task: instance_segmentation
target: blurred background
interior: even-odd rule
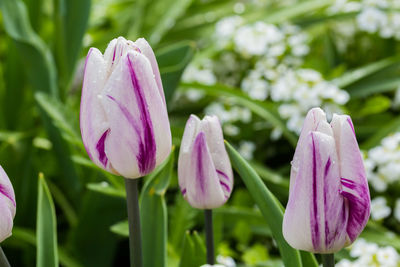
[[[186,120],[190,114],[216,114],[222,122],[225,136],[254,167],[270,190],[286,205],[291,160],[305,114],[311,107],[320,106],[329,114],[344,113],[352,116],[360,146],[363,152],[372,197],[372,213],[366,229],[353,246],[336,254],[337,266],[400,266],[400,116],[400,0],[389,0],[168,0],[0,0],[0,163],[9,175],[16,193],[17,212],[12,236],[1,244],[13,266],[34,266],[36,259],[36,233],[38,186],[38,175],[43,172],[55,204],[59,258],[61,266],[129,266],[124,179],[103,172],[90,161],[83,147],[79,129],[79,109],[84,61],[89,47],[98,47],[103,53],[109,41],[119,36],[134,40],[144,36],[155,50],[162,76],[170,117],[176,156]],[[226,266],[281,266],[282,262],[268,226],[237,174],[234,191],[228,203],[215,211],[214,223],[218,260]],[[182,256],[197,255],[193,262],[204,264],[203,220],[201,211],[191,208],[183,199],[178,189],[176,171],[173,167],[172,175],[155,194],[146,200],[162,208],[154,219],[168,222],[167,253],[167,266],[187,266],[180,261]],[[188,244],[192,244],[195,254],[190,254]]]

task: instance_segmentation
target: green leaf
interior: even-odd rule
[[[371,221],[369,221],[366,227],[362,233],[361,233],[360,237],[365,239],[370,242],[377,243],[378,245],[385,246],[391,246],[398,250],[400,250],[400,238],[393,232],[383,226]]]
[[[88,189],[93,191],[101,193],[107,195],[112,196],[125,198],[126,196],[126,192],[123,190],[118,188],[112,187],[109,183],[105,182],[102,182],[98,183],[88,183],[87,186]]]
[[[2,0],[0,3],[0,10],[1,8],[4,23],[4,27],[7,33],[14,41],[23,60],[22,68],[24,67],[32,85],[36,91],[44,91],[57,98],[58,94],[56,83],[56,70],[53,58],[49,49],[36,33],[33,30],[30,24],[28,15],[25,4],[19,0]]]
[[[189,63],[194,55],[195,45],[193,42],[183,41],[164,48],[159,50],[156,55],[163,83],[164,91],[167,103],[169,102],[175,91],[180,81],[181,76],[185,68]]]
[[[36,230],[37,234],[37,259],[36,266],[41,267],[48,267],[55,266],[55,267],[59,265],[58,257],[57,244],[57,225],[54,206],[52,198],[49,190],[44,178],[43,174],[39,174],[38,193],[37,221],[37,226]]]
[[[150,176],[146,178],[146,182],[141,192],[140,199],[141,220],[142,232],[143,266],[162,267],[166,266],[167,254],[167,209],[164,195],[168,187],[174,163],[174,148],[169,156],[158,170],[154,171]]]
[[[367,150],[379,145],[382,139],[390,134],[397,132],[400,128],[400,117],[399,117],[392,120],[386,125],[380,129],[373,135],[360,145],[361,148]]]
[[[294,146],[295,146],[297,142],[297,138],[295,134],[290,131],[286,126],[272,106],[267,103],[251,99],[246,95],[239,90],[240,89],[232,88],[220,84],[214,85],[207,85],[196,83],[181,83],[180,87],[184,90],[195,89],[203,90],[206,94],[214,96],[221,96],[230,97],[235,103],[246,107],[259,116],[269,122],[275,127],[279,128],[288,141]]]
[[[55,13],[54,20],[55,18],[55,29],[56,39],[55,37],[57,61],[61,79],[64,87],[67,85],[72,75],[79,53],[81,49],[82,41],[86,28],[89,16],[90,6],[90,0],[56,0],[54,9]]]
[[[124,221],[119,222],[111,226],[110,229],[113,233],[120,235],[124,237],[129,237],[129,224],[128,220],[124,220]]]
[[[346,87],[356,82],[373,74],[383,70],[389,67],[394,66],[400,64],[400,59],[397,57],[390,57],[392,58],[388,58],[375,62],[371,63],[367,65],[347,72],[340,77],[333,80],[332,82],[334,83],[341,88]]]
[[[302,266],[301,258],[299,252],[291,247],[289,245],[284,239],[282,231],[283,213],[284,209],[280,203],[272,193],[270,192],[256,172],[240,155],[229,143],[225,142],[227,150],[234,168],[239,174],[248,190],[251,192],[251,195],[261,211],[271,230],[274,238],[277,243],[285,266],[290,267],[295,267]]]
[[[194,231],[192,235],[188,232],[186,232],[184,242],[181,258],[180,262],[179,267],[187,267],[200,266],[206,263],[206,248],[203,240],[201,239],[196,231]]]

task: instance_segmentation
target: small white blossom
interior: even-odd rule
[[[387,207],[386,199],[383,197],[375,197],[371,202],[371,218],[374,220],[380,220],[385,218],[389,216],[391,212],[391,209],[388,205]]]
[[[256,148],[254,143],[249,141],[241,141],[239,145],[238,151],[242,157],[248,160],[254,159],[253,158],[253,154]]]
[[[236,267],[236,263],[233,258],[226,256],[218,255],[216,260],[217,262],[217,263],[221,264],[226,267]]]

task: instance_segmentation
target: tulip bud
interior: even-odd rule
[[[13,225],[13,220],[15,216],[16,210],[16,205],[14,191],[11,183],[7,175],[0,165],[0,209],[1,213],[0,220],[0,242],[4,241],[7,237],[11,236]]]
[[[229,158],[225,149],[222,130],[217,116],[206,116],[202,121],[196,115],[191,115],[186,125],[181,144],[178,163],[178,175],[180,188],[184,198],[188,201],[191,206],[201,209],[209,209],[216,208],[224,204],[230,196],[233,186],[233,174]]]
[[[136,178],[148,174],[168,156],[171,150],[171,135],[165,99],[159,71],[155,56],[151,48],[145,39],[138,39],[135,43],[120,37],[111,41],[103,56],[97,48],[91,48],[86,59],[82,92],[80,116],[80,123],[82,138],[87,152],[94,163],[105,170],[129,178]]]
[[[333,253],[352,243],[362,231],[368,220],[370,213],[370,198],[367,180],[362,158],[357,142],[353,125],[350,117],[346,115],[334,115],[330,124],[327,123],[325,114],[319,107],[310,110],[305,120],[292,162],[290,182],[289,199],[283,221],[283,234],[287,242],[294,248],[317,253]]]

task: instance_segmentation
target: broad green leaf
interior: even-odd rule
[[[187,65],[191,60],[194,54],[195,46],[194,42],[183,41],[164,48],[159,50],[156,55],[163,83],[164,91],[167,103],[169,102],[175,91],[180,81],[181,76],[184,70]]]
[[[302,266],[301,258],[299,252],[288,245],[283,236],[282,229],[283,215],[284,209],[281,204],[271,192],[270,192],[256,172],[227,141],[225,144],[233,166],[236,171],[239,174],[248,190],[250,191],[253,198],[267,222],[272,232],[274,238],[279,248],[281,255],[283,261],[287,267],[295,267]]]
[[[59,266],[57,244],[57,225],[54,204],[49,190],[45,180],[43,174],[39,174],[38,193],[37,220],[37,225],[36,229],[37,235],[37,256],[36,267],[44,267]]]
[[[31,84],[35,89],[35,91],[44,91],[55,97],[58,96],[56,81],[56,70],[53,58],[49,49],[46,45],[34,31],[31,26],[25,4],[19,0],[2,0],[0,3],[0,9],[2,12],[4,27],[8,35],[14,40],[19,52],[22,56],[23,61],[23,65],[30,80]]]
[[[187,267],[200,266],[206,263],[206,248],[203,240],[201,239],[196,231],[195,231],[191,234],[188,232],[186,232],[184,240],[183,251],[182,249],[181,260],[179,266],[180,267]]]
[[[184,90],[193,89],[197,89],[201,90],[207,94],[214,96],[222,96],[229,97],[236,103],[245,107],[246,107],[259,116],[269,122],[275,127],[279,128],[288,141],[294,146],[295,146],[297,142],[297,137],[286,126],[272,106],[267,103],[251,99],[246,95],[238,89],[228,87],[220,84],[214,85],[207,85],[196,83],[181,83],[180,87]]]
[[[148,177],[146,178],[146,182],[141,192],[140,199],[141,222],[142,232],[143,266],[162,267],[166,266],[167,258],[167,209],[164,195],[169,184],[174,163],[174,148],[161,167]]]
[[[54,9],[55,13],[54,20],[55,18],[55,30],[56,56],[63,87],[67,85],[72,75],[79,53],[81,49],[82,41],[86,28],[89,16],[90,6],[90,0],[54,0],[55,5]]]

